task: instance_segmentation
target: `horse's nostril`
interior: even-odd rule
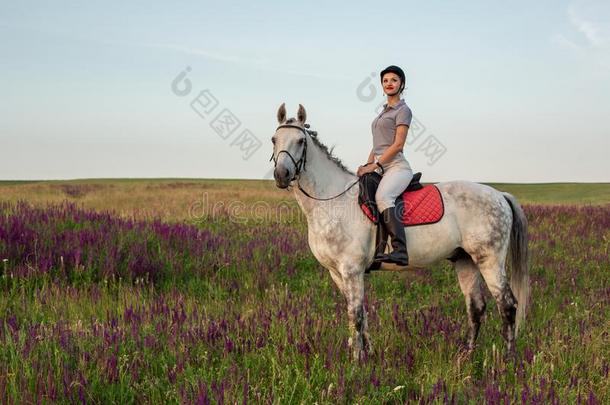
[[[275,169],[274,174],[274,178],[277,180],[282,180],[287,178],[289,173],[287,168],[283,167],[279,167]]]
[[[277,167],[274,173],[274,177],[277,179],[279,179],[286,178],[288,175],[288,169],[284,167]]]

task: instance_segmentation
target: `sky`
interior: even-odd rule
[[[308,121],[321,140],[353,171],[366,161],[372,145],[371,123],[383,99],[377,73],[390,64],[400,65],[408,75],[404,97],[414,116],[404,153],[414,170],[423,172],[422,181],[471,180],[481,182],[610,182],[610,3],[606,1],[540,1],[536,2],[442,1],[361,2],[187,1],[174,4],[150,1],[114,2],[0,2],[0,179],[42,179],[171,177],[206,178],[270,178],[272,143],[278,107],[285,101],[289,116],[295,116],[299,102],[306,108]]]

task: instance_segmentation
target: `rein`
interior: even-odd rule
[[[274,160],[274,169],[277,165],[277,157],[283,152],[289,156],[295,166],[296,170],[295,174],[290,181],[296,180],[298,188],[304,195],[311,199],[319,201],[328,201],[340,197],[348,191],[360,181],[358,179],[354,182],[346,189],[342,192],[332,197],[322,198],[315,197],[311,195],[303,189],[299,182],[301,170],[306,172],[307,150],[307,139],[305,140],[301,157],[297,162],[288,150],[280,150],[275,157],[273,151],[269,161]],[[309,134],[315,136],[317,132],[307,129],[309,125],[305,123],[305,128],[296,125],[284,124],[277,127],[276,131],[281,128],[296,128],[304,133],[306,139]]]

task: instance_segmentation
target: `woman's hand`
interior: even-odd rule
[[[357,176],[360,177],[367,173],[374,172],[377,166],[371,163],[368,163],[368,164],[360,166],[359,167],[357,171]]]

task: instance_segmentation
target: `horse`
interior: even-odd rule
[[[530,293],[527,218],[515,197],[486,185],[468,181],[457,180],[435,183],[442,196],[445,211],[443,217],[436,223],[405,228],[409,260],[409,265],[393,270],[406,271],[423,268],[441,260],[448,259],[453,262],[459,284],[466,301],[468,328],[466,339],[466,349],[470,354],[474,350],[486,304],[483,287],[485,283],[496,302],[502,321],[502,333],[508,355],[515,355],[515,340],[524,319]],[[332,279],[347,301],[347,314],[350,334],[348,345],[354,360],[361,359],[366,351],[371,353],[373,349],[364,306],[364,275],[374,258],[376,225],[365,216],[358,203],[356,188],[358,177],[344,166],[318,138],[317,133],[306,122],[306,110],[300,103],[296,118],[286,118],[285,102],[277,110],[278,127],[272,137],[275,184],[280,189],[292,189],[299,206],[307,220],[308,243],[311,251],[320,264],[328,270]],[[510,262],[512,270],[509,284],[505,267]]]

